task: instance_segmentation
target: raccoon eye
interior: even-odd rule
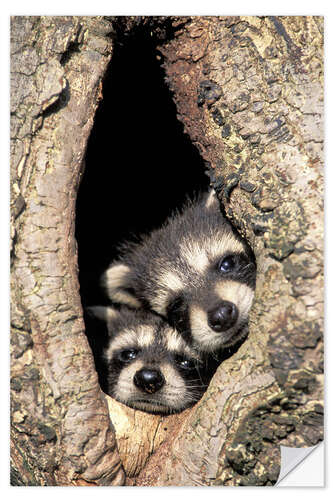
[[[122,362],[129,362],[133,360],[137,357],[139,351],[135,349],[125,349],[127,350],[120,351],[118,355],[118,359]]]
[[[196,366],[195,361],[187,358],[180,355],[175,355],[175,360],[177,365],[182,368],[186,370],[193,370]]]
[[[235,256],[230,255],[226,257],[225,257],[219,262],[218,267],[221,272],[226,273],[230,272],[230,271],[234,270],[234,269],[236,265],[236,261],[234,257]]]

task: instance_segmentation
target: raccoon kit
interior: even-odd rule
[[[248,315],[253,299],[256,276],[256,267],[253,253],[247,244],[234,230],[228,221],[222,216],[215,192],[213,190],[200,199],[187,205],[183,211],[171,217],[161,228],[154,231],[138,244],[128,244],[124,246],[121,258],[107,269],[103,277],[103,284],[112,302],[126,305],[131,308],[151,310],[167,320],[183,337],[185,341],[199,352],[208,353],[215,353],[232,346],[246,336]]]
[[[119,311],[110,307],[97,306],[89,308],[89,312],[100,319],[106,321],[109,335],[109,340],[104,352],[104,361],[106,369],[106,383],[105,392],[119,401],[133,408],[154,413],[169,413],[178,412],[192,405],[199,400],[206,388],[213,373],[213,366],[201,360],[197,351],[190,347],[176,330],[171,327],[158,316],[142,310],[131,310],[123,306]]]

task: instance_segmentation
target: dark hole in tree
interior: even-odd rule
[[[83,306],[108,303],[100,287],[100,275],[117,256],[117,246],[122,241],[160,226],[174,209],[182,206],[187,196],[207,188],[209,183],[204,164],[197,150],[183,130],[182,124],[177,120],[176,109],[172,96],[164,80],[164,73],[149,29],[139,28],[123,41],[115,45],[114,54],[103,83],[103,99],[96,113],[95,121],[87,147],[85,170],[77,198],[76,236],[78,244],[79,274],[81,295]],[[100,361],[98,354],[106,335],[96,331],[96,323],[92,325],[90,319],[86,317],[86,331],[98,365]]]

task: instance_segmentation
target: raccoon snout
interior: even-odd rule
[[[165,383],[165,379],[160,371],[153,369],[143,368],[137,372],[134,376],[134,384],[141,390],[147,393],[154,393],[161,389]]]
[[[239,315],[237,306],[231,302],[227,301],[222,301],[216,308],[208,312],[208,324],[214,331],[219,332],[225,331],[227,330],[236,324]]]

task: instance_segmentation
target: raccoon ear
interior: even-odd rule
[[[114,319],[119,316],[119,311],[109,306],[90,306],[85,309],[90,315],[95,317],[106,322],[111,319]]]
[[[213,208],[218,208],[219,206],[219,201],[216,195],[216,191],[213,189],[212,188],[209,192],[205,201],[205,207],[208,211],[209,210]]]
[[[108,296],[112,302],[126,305],[132,308],[141,308],[142,306],[141,302],[136,298],[131,288],[131,269],[127,265],[120,263],[115,263],[107,269],[102,277],[102,284],[106,290]]]

